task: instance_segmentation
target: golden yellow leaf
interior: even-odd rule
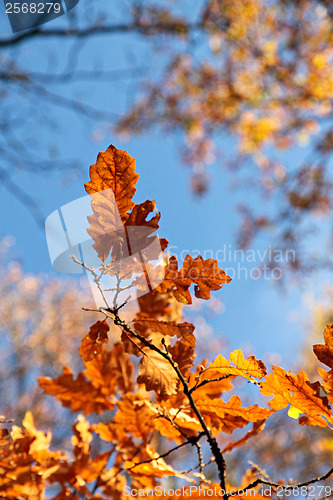
[[[236,375],[241,376],[250,380],[254,378],[260,379],[266,375],[266,368],[263,362],[259,360],[256,360],[254,356],[251,356],[245,359],[243,354],[241,350],[236,350],[231,353],[229,357],[229,361],[220,354],[217,357],[213,363],[210,363],[208,370],[212,369],[222,375]]]

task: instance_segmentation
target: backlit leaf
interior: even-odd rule
[[[189,290],[190,286],[194,283],[194,288],[195,296],[206,300],[210,298],[211,291],[215,291],[221,289],[224,284],[229,283],[231,279],[223,270],[218,267],[218,262],[214,259],[208,259],[204,260],[200,254],[194,259],[190,255],[186,255],[182,268],[178,271],[178,262],[175,256],[170,257],[169,262],[165,269],[165,278],[157,289],[163,292],[171,290],[175,298],[180,302],[187,304],[192,304],[192,299]]]
[[[228,402],[225,402],[221,399],[209,399],[196,401],[196,405],[204,416],[210,418],[210,425],[219,431],[230,433],[236,428],[242,428],[250,422],[254,422],[266,420],[273,410],[258,407],[257,405],[246,407],[242,407],[240,398],[237,396],[232,396]]]
[[[329,423],[333,424],[332,412],[325,397],[320,397],[320,382],[310,383],[308,378],[303,370],[298,375],[294,375],[277,366],[273,366],[273,373],[269,375],[263,383],[260,392],[266,396],[274,395],[268,404],[276,411],[284,408],[290,404],[300,412],[306,414],[308,417],[300,417],[299,424],[317,425],[323,427],[327,427]]]
[[[121,225],[125,223],[129,217],[128,213],[135,205],[132,199],[136,191],[136,185],[139,175],[135,173],[135,160],[125,151],[118,150],[115,146],[112,145],[104,152],[99,153],[96,164],[90,166],[90,182],[85,184],[85,188],[88,194],[93,196],[92,204],[93,214],[88,217],[90,224],[88,232],[95,242],[94,247],[97,252],[100,259],[105,261],[110,251],[113,237],[115,232],[119,230]]]
[[[142,350],[144,354],[140,361],[138,383],[144,383],[148,391],[153,390],[157,392],[161,397],[170,396],[177,392],[178,378],[176,373],[171,366],[168,360],[164,358],[161,354],[146,347],[145,346]]]
[[[333,324],[328,324],[325,329],[323,334],[324,336],[325,345],[321,344],[317,344],[313,346],[314,352],[319,360],[320,361],[328,366],[333,369]]]
[[[93,360],[96,356],[102,352],[103,348],[102,344],[107,343],[109,339],[107,333],[109,330],[109,326],[105,320],[103,321],[98,321],[91,327],[89,332],[84,338],[79,349],[83,361],[89,361]]]
[[[253,378],[257,378],[260,379],[266,375],[266,368],[263,362],[254,358],[254,356],[250,356],[246,360],[241,350],[236,350],[231,353],[229,357],[229,361],[220,354],[217,357],[213,363],[210,363],[208,370],[213,369],[218,372],[222,375],[236,375],[241,376],[250,380]]]

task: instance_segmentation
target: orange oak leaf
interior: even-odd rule
[[[58,453],[50,452],[49,449],[52,437],[51,433],[45,434],[44,432],[36,430],[32,413],[28,411],[25,416],[22,422],[23,426],[34,439],[30,445],[29,453],[33,458],[35,460],[41,464],[46,463],[52,458],[61,458],[61,455]]]
[[[331,404],[333,405],[333,370],[327,371],[321,368],[318,368],[318,371],[321,376],[325,382],[326,383],[321,386],[327,395],[327,397]]]
[[[132,355],[139,356],[142,354],[142,350],[144,346],[144,344],[139,340],[135,338],[135,337],[124,330],[123,330],[121,335],[121,339],[123,343],[124,349],[125,352]]]
[[[134,254],[137,252],[142,251],[145,257],[145,260],[154,260],[158,258],[160,252],[160,248],[163,252],[169,243],[165,238],[159,239],[159,244],[157,254],[156,249],[152,250],[146,250],[152,242],[153,238],[157,238],[157,236],[151,236],[159,227],[159,221],[161,216],[160,212],[156,212],[156,205],[155,201],[146,200],[145,202],[134,206],[130,213],[125,225],[130,236],[130,245],[131,253]],[[155,211],[156,213],[152,218],[147,220],[148,215]],[[142,230],[143,226],[146,230]]]
[[[169,347],[168,351],[172,358],[177,364],[181,373],[186,376],[193,365],[194,360],[196,356],[195,351],[195,339],[194,334],[190,333],[183,338],[177,341],[174,346]]]
[[[45,481],[55,472],[59,469],[60,463],[65,457],[59,452],[53,452],[49,451],[49,446],[51,438],[51,434],[46,435],[42,432],[35,429],[33,417],[31,412],[27,412],[23,421],[24,429],[14,425],[10,433],[2,436],[0,443],[1,466],[0,469],[0,492],[1,497],[11,499],[28,498],[33,500],[44,497],[45,488],[46,486]]]
[[[112,145],[104,152],[99,153],[96,164],[90,166],[90,176],[91,180],[85,184],[86,192],[93,197],[92,204],[93,214],[87,218],[90,224],[88,232],[95,242],[94,247],[97,252],[100,259],[104,262],[109,254],[115,234],[127,220],[129,216],[128,213],[135,205],[132,199],[136,191],[136,185],[139,175],[135,173],[135,160],[126,152],[118,149]]]
[[[294,375],[277,366],[273,366],[273,373],[269,375],[263,383],[260,391],[263,395],[268,396],[273,395],[274,397],[270,400],[269,405],[276,411],[284,408],[290,405],[306,415],[299,419],[299,424],[317,425],[323,427],[329,426],[328,422],[333,424],[332,411],[328,405],[327,398],[320,396],[320,382],[310,383],[305,371],[301,371],[298,375]]]
[[[325,344],[317,344],[313,346],[313,350],[319,361],[320,361],[328,366],[333,369],[333,324],[328,324],[325,329],[323,334],[324,338]]]
[[[167,438],[171,441],[175,441],[178,445],[186,439],[181,433],[179,429],[172,423],[171,419],[167,419],[167,418],[163,416],[159,416],[154,419],[154,425],[156,430],[163,436]],[[195,435],[195,433],[192,434]],[[187,435],[190,436],[190,434]]]
[[[243,354],[241,350],[236,350],[231,353],[229,357],[229,361],[220,354],[217,357],[213,363],[210,363],[208,370],[212,369],[222,375],[238,375],[250,380],[254,378],[260,379],[266,375],[266,368],[263,362],[259,360],[256,360],[254,356],[251,356],[245,359]]]
[[[243,427],[251,422],[266,420],[273,412],[271,409],[261,408],[256,405],[246,407],[242,407],[240,397],[233,395],[227,403],[220,399],[209,399],[196,401],[196,405],[204,417],[209,418],[211,422],[210,425],[218,431],[232,433],[234,429]]]
[[[124,352],[123,344],[119,343],[116,343],[111,351],[105,351],[90,362],[86,364],[86,369],[84,370],[84,374],[99,391],[103,395],[107,398],[112,396],[115,394],[118,387],[121,392],[125,393],[133,388],[133,383],[132,376],[134,369],[133,365],[130,360],[128,354]]]
[[[193,333],[195,326],[187,322],[180,323],[178,324],[174,322],[170,321],[162,321],[155,319],[151,319],[145,315],[139,313],[139,314],[133,321],[137,333],[144,335],[147,330],[152,331],[158,332],[164,335],[172,336],[176,335],[179,337],[183,337]]]
[[[80,481],[89,483],[96,480],[107,463],[110,453],[106,452],[98,455],[93,459],[91,457],[91,443],[93,438],[92,435],[89,422],[85,419],[83,415],[79,415],[77,421],[73,427],[73,434],[72,438],[73,452],[75,459],[71,466],[72,469],[75,473],[76,479]]]
[[[190,286],[194,283],[194,290],[196,298],[209,299],[211,291],[215,291],[221,289],[224,284],[228,283],[232,280],[223,270],[218,267],[218,262],[214,259],[208,259],[204,260],[200,254],[194,259],[190,255],[186,255],[182,268],[178,271],[178,262],[175,256],[170,257],[169,263],[165,268],[165,277],[162,283],[159,285],[158,290],[164,292],[171,290],[175,298],[180,302],[188,304],[192,304],[192,299],[189,290]]]
[[[151,228],[153,233],[155,231],[159,228],[159,222],[161,215],[158,211],[150,220],[146,220],[149,214],[155,211],[156,213],[156,202],[153,200],[147,200],[140,204],[135,205],[131,211],[128,218],[126,222],[126,226],[143,226]]]
[[[171,366],[168,360],[164,358],[161,354],[146,347],[142,347],[143,356],[140,361],[139,366],[139,370],[138,383],[144,383],[148,391],[153,390],[157,392],[161,397],[170,396],[177,393],[178,378],[176,373]]]
[[[131,434],[135,437],[147,440],[150,434],[154,430],[153,421],[153,413],[151,410],[147,400],[141,399],[138,395],[132,394],[126,394],[118,404],[118,409],[114,419],[114,424],[118,426],[127,433]]]
[[[90,444],[92,440],[92,435],[90,431],[90,426],[89,422],[85,419],[83,415],[79,415],[77,421],[73,426],[73,435],[71,439],[73,448],[73,453],[76,458],[76,462],[80,460],[84,462],[89,462]]]
[[[139,297],[138,300],[138,304],[140,308],[140,313],[144,314],[146,317],[153,318],[161,318],[171,320],[170,315],[173,315],[173,309],[176,313],[178,315],[179,310],[182,306],[175,300],[171,292],[162,293],[155,290],[153,290],[148,293]]]
[[[123,262],[121,270],[127,277],[134,266],[133,272],[142,273],[142,262],[153,261],[159,259],[162,250],[163,252],[168,245],[168,241],[164,239],[158,239],[157,235],[152,235],[159,227],[158,223],[161,215],[158,211],[151,219],[146,220],[149,214],[156,211],[156,205],[155,201],[146,200],[145,202],[134,206],[129,215],[127,220],[124,225],[125,230],[122,236],[126,238],[126,247],[123,242],[121,246],[119,240],[114,239],[112,253],[112,262],[109,267],[109,272],[114,272],[118,265],[124,254],[132,258],[126,260],[126,264]]]
[[[171,440],[174,440],[178,443],[184,441],[184,436],[190,437],[192,436],[196,436],[198,431],[203,430],[200,423],[195,416],[192,416],[178,408],[171,408],[169,409],[163,408],[163,413],[158,412],[154,421],[155,428],[164,436]]]
[[[119,401],[117,411],[112,421],[108,422],[107,424],[101,423],[93,426],[94,432],[98,433],[102,440],[121,443],[123,447],[132,448],[131,437],[142,439],[143,442],[147,442],[155,430],[153,420],[155,414],[148,400],[137,394],[128,393]],[[132,453],[129,448],[126,453]]]
[[[99,390],[95,388],[93,384],[89,381],[87,381],[83,374],[80,372],[76,379],[73,378],[73,374],[69,368],[65,367],[61,376],[57,377],[53,380],[48,377],[43,377],[38,379],[39,385],[43,389],[45,394],[53,395],[61,402],[63,406],[71,408],[72,413],[73,412],[83,411],[86,415],[95,412],[99,414],[105,411],[111,410],[114,408],[114,404],[109,400],[103,396]]]
[[[227,392],[233,389],[233,384],[231,383],[234,377],[232,376],[225,378],[220,378],[225,376],[220,374],[220,372],[210,369],[205,368],[208,360],[203,360],[198,366],[195,374],[190,373],[189,380],[189,386],[193,389],[193,398],[197,400],[209,398],[214,399],[221,396],[223,392]],[[199,385],[205,381],[209,380],[209,382],[202,385]],[[208,379],[206,376],[207,373]]]
[[[102,344],[107,343],[109,341],[107,333],[109,330],[109,326],[105,320],[103,321],[98,321],[90,327],[90,331],[84,338],[79,348],[81,357],[82,357],[83,361],[88,362],[92,360],[99,354],[104,350]]]

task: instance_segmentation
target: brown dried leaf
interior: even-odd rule
[[[190,286],[194,283],[194,288],[195,296],[207,300],[210,298],[210,292],[221,289],[224,284],[228,283],[232,280],[223,270],[218,267],[218,262],[214,259],[208,259],[204,260],[201,255],[193,259],[190,255],[186,255],[182,268],[178,271],[178,262],[175,256],[170,257],[169,263],[165,268],[165,276],[163,282],[158,286],[158,290],[165,292],[172,289],[174,297],[180,302],[188,304],[192,304],[192,299],[189,290]]]
[[[177,363],[180,371],[185,377],[193,365],[194,360],[196,356],[195,351],[195,338],[192,333],[187,335],[183,338],[177,341],[174,346],[168,348],[169,353],[172,357],[173,361]]]
[[[109,326],[105,320],[103,321],[98,321],[90,327],[90,331],[84,338],[79,348],[80,354],[84,362],[92,361],[95,357],[103,351],[103,346],[101,345],[109,341],[107,333],[109,330]]]
[[[96,164],[90,166],[90,182],[85,184],[85,188],[88,194],[93,195],[92,206],[94,214],[88,217],[90,225],[88,232],[95,242],[94,247],[97,252],[100,259],[104,262],[109,254],[113,241],[114,233],[120,229],[120,220],[123,225],[128,220],[128,213],[135,205],[132,199],[136,191],[135,185],[139,177],[135,172],[135,160],[125,151],[118,150],[115,146],[112,145],[104,152],[99,153]]]
[[[153,331],[158,332],[164,335],[172,336],[176,335],[179,337],[184,337],[188,335],[192,334],[195,328],[191,323],[185,322],[178,324],[174,322],[170,321],[160,321],[156,319],[151,319],[145,315],[139,313],[139,315],[135,318],[133,322],[136,330],[138,334],[147,336],[147,332]]]
[[[313,346],[313,350],[319,361],[325,364],[330,368],[333,369],[333,324],[328,324],[325,329],[323,334],[325,343],[325,345],[321,344],[317,344]]]
[[[170,396],[177,393],[178,378],[176,373],[171,366],[168,360],[164,358],[161,354],[146,347],[143,347],[142,351],[144,354],[139,364],[139,372],[138,383],[144,383],[148,391],[153,390],[157,392],[161,397]]]

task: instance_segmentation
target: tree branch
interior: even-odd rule
[[[231,496],[237,496],[238,494],[242,495],[242,491],[243,492],[252,488],[260,484],[264,484],[269,486],[283,488],[283,489],[294,488],[299,488],[303,486],[307,486],[314,483],[325,480],[332,475],[333,471],[332,467],[327,473],[322,476],[315,478],[309,480],[301,483],[297,483],[285,485],[269,481],[263,478],[259,478],[251,483],[247,486],[234,492],[231,494],[227,494],[227,499]]]
[[[139,465],[149,463],[156,460],[156,461],[162,458],[164,458],[173,452],[188,444],[194,445],[198,443],[199,439],[204,435],[204,433],[200,433],[199,435],[194,438],[189,439],[181,444],[176,446],[164,453],[159,455],[158,457],[153,458],[149,459],[139,462],[132,466],[126,469],[123,470],[127,471],[131,470],[133,469]]]
[[[215,458],[215,461],[218,468],[221,488],[224,492],[224,500],[227,500],[226,487],[226,464],[220,449],[215,438],[212,434],[196,404],[193,398],[188,384],[178,366],[167,351],[163,351],[130,328],[126,322],[119,317],[118,308],[113,309],[109,308],[105,310],[103,308],[99,311],[112,319],[115,325],[119,326],[127,333],[133,336],[142,342],[148,348],[158,353],[168,361],[177,374],[177,375],[183,386],[184,393],[187,397],[193,411],[198,419],[209,444],[212,452]]]
[[[181,28],[183,33],[186,32],[199,30],[203,28],[202,23],[194,23],[182,24],[173,22],[169,23],[161,23],[144,24],[136,23],[128,23],[105,26],[98,26],[98,25],[83,29],[72,28],[64,29],[60,28],[46,29],[37,28],[12,37],[0,39],[0,47],[10,47],[35,38],[49,38],[53,37],[74,38],[86,38],[94,36],[112,34],[127,33],[134,32],[144,34],[150,34],[157,31],[157,32],[169,34],[178,34]]]

